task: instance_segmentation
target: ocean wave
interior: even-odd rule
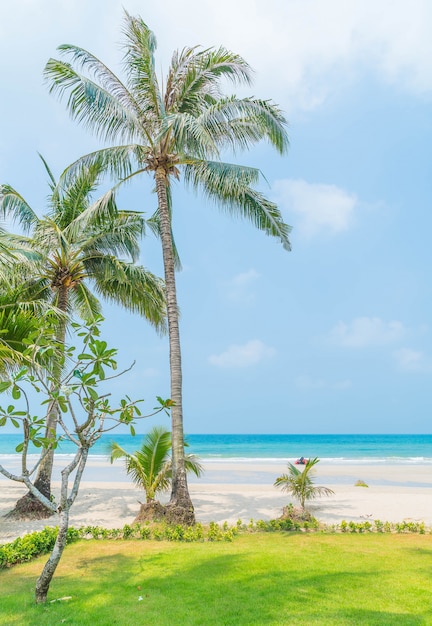
[[[321,464],[342,465],[374,465],[395,464],[399,465],[410,464],[432,464],[432,457],[392,457],[379,458],[369,457],[354,458],[340,457],[321,457],[319,460]],[[227,463],[250,464],[263,464],[295,463],[296,458],[290,457],[235,457],[221,456],[217,457],[213,456],[201,456],[201,462],[209,464],[222,464]]]
[[[333,465],[411,465],[415,464],[432,465],[432,457],[419,456],[413,457],[403,457],[393,456],[378,458],[380,457],[319,457],[320,465],[328,464]],[[295,463],[296,457],[263,457],[212,455],[207,455],[199,455],[201,462],[210,465],[218,465],[229,463],[237,464],[241,465],[252,464],[262,465],[267,464],[280,464]],[[11,454],[0,454],[0,464],[6,467],[8,463],[12,463],[17,464],[21,460],[21,455],[17,453]],[[88,463],[101,462],[109,462],[109,457],[105,454],[90,454],[88,458]],[[60,465],[62,461],[66,462],[70,460],[74,457],[74,453],[55,453],[55,462]],[[28,454],[28,464],[35,463],[39,458],[39,454]]]

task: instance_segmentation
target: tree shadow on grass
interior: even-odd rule
[[[262,546],[252,550],[231,549],[232,544],[206,544],[205,548],[196,544],[149,544],[137,541],[135,554],[131,556],[122,553],[122,544],[100,544],[107,553],[99,556],[86,555],[84,543],[71,546],[65,555],[64,564],[52,583],[51,598],[73,595],[69,603],[56,603],[43,607],[32,606],[27,601],[13,613],[7,605],[8,597],[28,593],[29,588],[34,589],[34,572],[40,570],[43,559],[31,564],[31,574],[26,566],[0,574],[0,604],[2,608],[1,624],[12,626],[30,625],[45,626],[63,622],[69,626],[137,626],[141,624],[148,626],[226,626],[339,625],[392,625],[417,626],[427,623],[424,615],[414,615],[396,604],[391,610],[372,610],[364,606],[373,594],[377,572],[365,571],[352,573],[347,571],[315,572],[304,570],[294,560],[290,569],[275,560],[271,555],[263,560]],[[4,583],[10,590],[10,594],[4,594]],[[376,605],[380,604],[378,595]]]
[[[132,561],[119,554],[95,559],[92,568],[99,581],[98,588],[85,588],[80,602],[87,615],[96,609],[94,619],[101,618],[101,599],[112,599],[116,589],[123,587],[123,597],[125,604],[122,610],[123,619],[127,614],[128,601],[135,603],[138,589],[154,616],[147,615],[146,624],[157,624],[161,626],[179,624],[186,626],[198,624],[263,626],[273,624],[368,624],[387,624],[402,623],[408,626],[415,626],[424,623],[421,617],[410,615],[406,612],[369,610],[362,607],[362,594],[372,587],[377,572],[351,574],[346,571],[320,574],[299,573],[295,576],[285,569],[281,571],[277,566],[259,568],[259,572],[251,575],[250,554],[228,554],[205,557],[202,562],[191,566],[183,564],[182,549],[168,552],[161,546],[162,553],[147,553],[144,549],[140,558]],[[340,601],[340,589],[351,589],[353,597],[348,606]],[[100,583],[104,573],[108,573],[109,587]],[[197,615],[197,607],[203,608]],[[112,610],[107,618],[112,619]]]

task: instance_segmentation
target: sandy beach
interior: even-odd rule
[[[316,484],[324,485],[334,490],[334,496],[321,498],[310,503],[309,510],[322,522],[333,524],[346,520],[361,521],[367,519],[395,522],[402,521],[421,521],[432,527],[432,465],[422,464],[388,464],[338,465],[321,462],[317,468]],[[191,478],[189,482],[191,496],[194,504],[197,521],[204,523],[212,521],[234,523],[239,519],[245,522],[261,519],[268,520],[280,516],[284,505],[291,501],[290,497],[272,486],[275,478],[286,471],[285,463],[263,462],[253,463],[219,462],[205,462],[205,474],[201,479]],[[144,501],[144,494],[128,480],[121,463],[112,465],[101,459],[92,459],[88,463],[78,497],[71,511],[70,522],[72,526],[97,525],[109,528],[116,528],[132,523],[139,509],[139,503]],[[0,543],[10,541],[16,537],[58,523],[55,516],[48,520],[21,522],[11,522],[3,518],[20,496],[25,493],[25,488],[2,477],[0,481]],[[354,486],[357,479],[369,484],[367,488]],[[58,488],[58,482],[54,482],[54,493]],[[169,493],[160,499],[166,502]]]

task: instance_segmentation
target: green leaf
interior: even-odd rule
[[[15,385],[14,385],[12,389],[12,395],[13,399],[17,400],[20,399],[21,395],[21,392],[19,388]]]
[[[2,381],[4,382],[0,382],[0,393],[4,392],[5,391],[10,388],[11,384],[11,382],[7,381]]]
[[[131,423],[130,428],[130,432],[132,436],[135,436],[136,432],[134,427]]]
[[[90,387],[86,389],[90,397],[93,401],[97,401],[99,397],[99,396],[95,389],[94,389]]]
[[[19,428],[20,426],[19,422],[16,420],[12,418],[10,418],[11,421],[15,428]]]
[[[23,451],[24,446],[24,442],[22,442],[16,446],[15,451],[18,452],[18,453]]]

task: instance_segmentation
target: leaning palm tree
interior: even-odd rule
[[[82,157],[77,163],[89,163],[101,158],[115,176],[125,180],[147,172],[154,180],[158,206],[151,224],[161,240],[164,268],[169,333],[172,412],[173,472],[171,500],[169,504],[183,522],[193,522],[194,514],[186,479],[183,433],[182,377],[179,322],[175,275],[176,258],[171,225],[172,204],[172,181],[182,175],[185,182],[203,193],[206,199],[233,213],[249,220],[267,234],[278,238],[286,249],[290,249],[289,230],[276,206],[254,187],[261,177],[258,169],[220,161],[222,153],[248,148],[263,138],[282,153],[288,148],[285,117],[272,101],[224,95],[221,89],[222,81],[250,84],[251,69],[242,57],[222,47],[215,49],[186,48],[174,53],[166,80],[160,85],[155,70],[156,37],[142,19],[125,13],[124,24],[124,59],[125,81],[121,80],[101,61],[88,51],[73,45],[61,45],[58,50],[71,62],[50,59],[44,70],[51,92],[67,98],[67,105],[72,117],[91,129],[104,141],[118,144]]]
[[[70,313],[78,314],[82,319],[91,320],[100,315],[101,307],[97,294],[143,316],[161,331],[165,327],[165,299],[162,281],[136,263],[139,253],[139,241],[143,233],[144,221],[140,213],[118,210],[113,189],[94,202],[92,197],[103,174],[103,164],[96,160],[90,165],[80,165],[68,179],[61,177],[57,183],[46,162],[42,159],[49,178],[49,210],[41,218],[16,190],[8,185],[0,185],[0,211],[17,219],[22,227],[31,232],[27,240],[34,253],[33,265],[16,262],[10,270],[21,278],[20,297],[23,301],[38,299],[49,303],[58,313],[56,340],[58,346],[64,346]],[[43,455],[35,485],[48,499],[51,494],[51,479],[54,449]],[[46,436],[54,440],[59,408],[55,402],[49,405],[46,426]],[[30,495],[16,510],[17,515],[27,515],[27,504],[41,512]],[[56,360],[51,373],[54,387],[62,375]]]
[[[302,470],[291,463],[288,463],[288,473],[282,475],[276,479],[274,485],[289,493],[299,501],[303,512],[305,511],[305,502],[324,495],[331,495],[335,492],[328,488],[323,486],[316,486],[313,481],[314,466],[320,461],[317,457],[307,461]]]
[[[172,445],[170,432],[161,427],[154,427],[145,437],[140,449],[131,454],[126,451],[116,442],[110,442],[110,459],[112,464],[115,459],[124,459],[126,472],[137,486],[145,491],[147,504],[153,502],[157,494],[166,490],[170,487],[172,478],[172,460],[170,453]],[[185,454],[185,471],[194,473],[198,477],[202,475],[203,468],[194,454]],[[185,441],[185,446],[189,445]]]

